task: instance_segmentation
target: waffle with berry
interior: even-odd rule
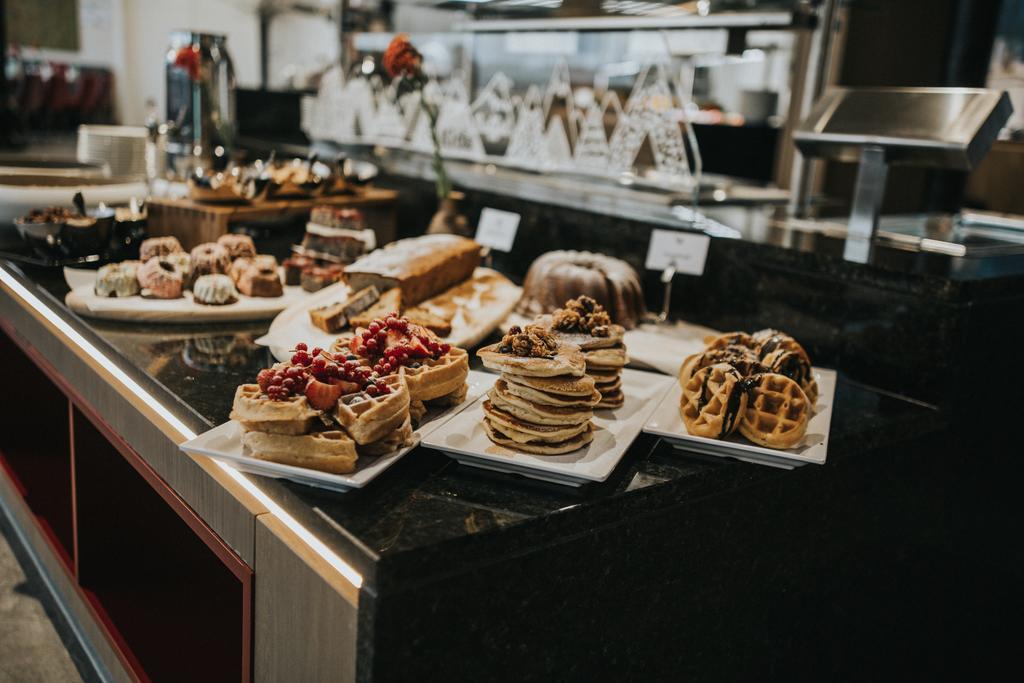
[[[319,348],[309,349],[306,344],[297,344],[289,363],[282,363],[258,372],[256,384],[242,385],[237,389],[231,417],[244,428],[243,442],[254,457],[336,473],[352,472],[359,450],[372,444],[365,454],[387,452],[411,444],[411,428],[403,428],[410,421],[408,389],[402,376],[382,378],[370,368],[339,355],[332,355]],[[336,421],[342,429],[334,427]]]
[[[421,402],[425,404],[455,405],[465,400],[469,363],[467,351],[442,342],[427,329],[410,322],[408,318],[393,313],[382,318],[371,321],[366,328],[358,328],[353,336],[338,340],[332,350],[341,353],[347,352],[349,357],[370,367],[372,371],[383,377],[393,374],[400,374],[406,379],[412,403]]]
[[[409,392],[404,378],[387,376],[341,353],[331,353],[317,347],[309,350],[306,344],[298,344],[290,360],[292,368],[302,368],[308,378],[304,393],[311,406],[333,417],[360,446],[383,439],[402,426],[403,422],[409,418]]]
[[[364,390],[343,395],[336,403],[332,412],[334,418],[353,439],[359,445],[368,445],[388,438],[410,420],[409,409],[410,398],[408,388],[403,377],[399,375],[391,375],[377,379]]]
[[[339,430],[330,430],[301,435],[291,436],[254,431],[246,432],[243,436],[243,444],[255,458],[337,474],[345,474],[354,471],[358,457],[355,442],[345,433]]]
[[[230,417],[239,423],[245,430],[285,435],[298,435],[310,432],[318,415],[301,391],[293,392],[289,388],[295,387],[298,380],[304,388],[305,379],[296,380],[294,376],[303,377],[301,372],[286,374],[286,368],[280,366],[260,372],[260,384],[244,384],[237,388]],[[281,383],[288,379],[289,389],[285,389]]]
[[[359,454],[363,456],[376,456],[389,454],[401,448],[411,445],[413,442],[413,430],[411,418],[407,418],[405,422],[383,439],[373,442],[361,445],[357,443],[356,448]]]

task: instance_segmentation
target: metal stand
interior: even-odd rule
[[[660,278],[661,282],[664,286],[663,301],[662,311],[657,317],[657,322],[662,323],[666,322],[669,316],[672,287],[673,280],[676,270],[674,266],[668,266],[662,273]]]
[[[877,146],[864,146],[860,153],[860,161],[844,251],[844,259],[852,262],[867,263],[871,255],[873,239],[877,231],[880,212],[884,195],[888,169],[885,150]]]

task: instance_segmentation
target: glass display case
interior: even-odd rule
[[[431,142],[414,93],[398,99],[379,61],[394,34],[408,31],[432,80],[425,94],[439,105],[438,130],[445,158],[539,176],[572,175],[581,189],[613,183],[686,198],[702,192],[719,197],[733,186],[764,188],[777,201],[792,179],[791,126],[806,110],[820,82],[832,3],[807,2],[581,3],[499,1],[483,3],[397,4],[376,23],[363,20],[362,25],[389,30],[348,32],[341,65],[323,76],[318,94],[304,102],[303,128],[313,141],[355,146],[355,153],[387,148],[389,155],[375,157],[383,165],[430,151]],[[360,5],[364,18],[370,8]]]

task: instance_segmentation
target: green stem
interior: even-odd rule
[[[436,130],[438,111],[426,101],[425,93],[421,90],[420,104],[422,109],[428,117],[430,124],[430,130],[433,147],[432,167],[436,177],[436,190],[439,201],[447,198],[451,192],[452,187],[446,171],[441,151],[441,145]]]

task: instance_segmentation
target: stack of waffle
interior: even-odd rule
[[[257,458],[339,474],[353,471],[358,456],[355,442],[341,429],[325,430],[317,419],[319,413],[310,406],[305,396],[296,395],[274,400],[269,399],[255,383],[238,386],[234,400],[231,417],[240,423],[244,431],[243,444]]]
[[[596,408],[618,408],[624,404],[624,395],[622,391],[621,373],[628,360],[623,338],[625,330],[622,326],[615,324],[602,306],[590,297],[581,296],[567,302],[564,308],[556,310],[548,323],[550,331],[559,341],[577,345],[583,352],[586,364],[586,374],[592,377],[602,397]]]
[[[354,362],[346,362],[316,347],[309,353],[305,344],[299,344],[291,360],[260,371],[256,383],[238,386],[230,415],[243,428],[242,443],[253,458],[340,474],[354,471],[358,457],[389,453],[411,444],[413,435],[410,412],[410,392],[403,374],[395,374],[382,377]]]
[[[518,451],[542,455],[555,455],[575,451],[593,439],[592,411],[602,398],[592,377],[586,374],[586,360],[577,346],[559,342],[541,326],[529,326],[524,330],[514,326],[500,343],[479,349],[478,354],[485,366],[501,373],[484,404],[484,426],[492,442]]]
[[[679,377],[682,393],[680,413],[688,432],[696,436],[719,439],[738,432],[755,444],[776,449],[794,448],[803,441],[818,392],[809,357],[801,345],[790,336],[775,330],[763,330],[752,335],[742,332],[733,332],[707,339],[704,352],[688,357],[683,363]]]

